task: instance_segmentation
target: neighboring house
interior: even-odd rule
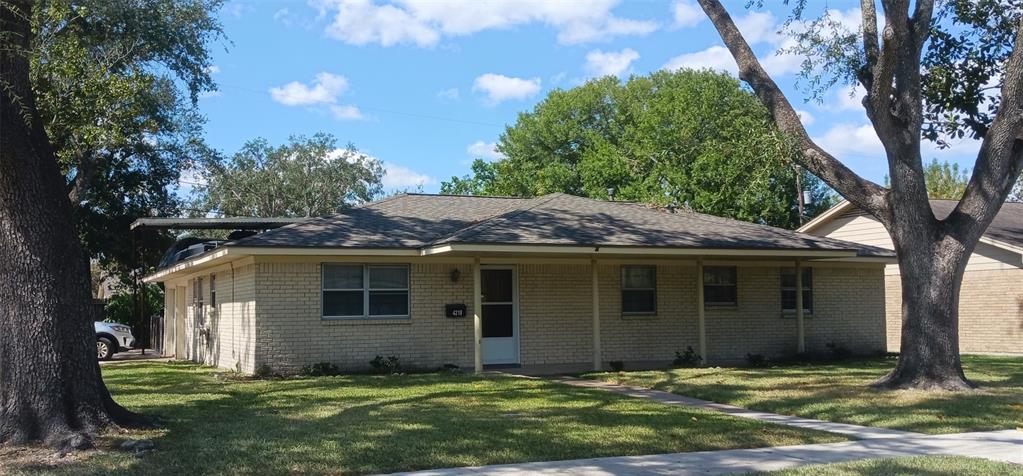
[[[328,361],[350,370],[364,369],[376,355],[399,357],[404,365],[433,369],[449,363],[478,371],[484,365],[520,365],[536,371],[603,368],[611,361],[623,361],[627,368],[664,365],[689,347],[712,363],[744,363],[749,353],[771,357],[794,353],[802,346],[813,352],[826,352],[829,343],[863,354],[885,351],[883,267],[895,261],[893,253],[883,249],[685,211],[669,211],[626,202],[609,202],[556,194],[531,199],[407,194],[238,240],[162,269],[145,279],[165,284],[168,330],[166,347],[179,357],[251,373],[265,364],[277,372],[294,373],[306,364]],[[801,269],[802,293],[797,293],[796,265]],[[797,296],[803,296],[802,319]]]
[[[965,353],[994,353],[1023,354],[1023,203],[1006,203],[986,231],[969,260],[964,274],[960,296],[959,320],[960,350]],[[891,238],[882,224],[847,201],[844,201],[803,226],[797,231],[889,249],[894,249]],[[886,317],[889,350],[898,352],[901,333],[901,284],[898,264],[892,264],[886,268]],[[943,218],[950,214],[957,202],[952,200],[931,200],[931,205],[936,217]]]

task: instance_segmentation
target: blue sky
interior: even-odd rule
[[[389,3],[366,0],[315,0],[311,2],[259,1],[231,1],[220,12],[230,42],[214,45],[214,76],[220,90],[200,99],[200,109],[208,117],[207,136],[211,146],[231,154],[247,140],[261,136],[280,144],[290,135],[329,132],[384,162],[386,191],[421,185],[426,192],[437,191],[442,180],[468,173],[469,163],[476,157],[499,161],[492,147],[507,124],[514,123],[518,112],[530,110],[553,88],[570,88],[598,75],[646,74],[663,68],[706,67],[734,72],[734,63],[713,28],[693,0],[663,1],[568,0],[552,1],[492,1],[406,0]],[[882,150],[855,98],[843,87],[829,92],[822,104],[804,102],[805,94],[795,87],[800,58],[774,54],[788,39],[776,33],[786,14],[782,9],[747,12],[744,0],[725,2],[753,47],[804,117],[810,136],[856,171],[873,180],[882,181],[887,169]],[[936,157],[971,166],[978,144],[966,139],[943,151],[925,150],[924,158]],[[859,2],[831,1],[826,4],[843,23],[857,27]]]

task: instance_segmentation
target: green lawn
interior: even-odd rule
[[[351,376],[272,380],[252,380],[218,375],[214,370],[183,363],[126,363],[103,367],[105,378],[115,398],[132,410],[165,418],[165,428],[135,433],[130,436],[153,438],[158,450],[138,457],[110,449],[57,464],[35,461],[0,451],[0,473],[109,474],[185,475],[196,474],[271,474],[300,473],[355,474],[431,468],[620,455],[630,455],[842,441],[840,436],[779,426],[537,380],[500,376],[444,373],[395,376]],[[109,448],[124,436],[113,435],[103,443]]]
[[[894,367],[894,358],[858,360],[830,364],[781,366],[769,368],[694,368],[653,371],[590,374],[591,378],[652,388],[752,409],[833,421],[935,434],[1017,428],[1023,426],[1023,358],[982,356],[963,356],[966,376],[981,386],[980,390],[962,393],[905,391],[884,392],[870,389],[867,385]]]
[[[790,470],[766,473],[773,476],[896,476],[943,475],[970,476],[1023,476],[1023,466],[996,462],[983,459],[951,456],[921,456],[859,461],[824,465],[806,466]]]

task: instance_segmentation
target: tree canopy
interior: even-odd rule
[[[766,109],[731,76],[707,71],[682,70],[674,72],[661,71],[645,76],[635,76],[624,82],[612,76],[592,80],[570,90],[554,90],[531,111],[520,113],[515,124],[507,128],[498,141],[497,150],[507,157],[497,162],[474,161],[471,174],[442,183],[442,193],[531,196],[559,192],[598,198],[642,201],[660,205],[688,206],[697,211],[784,227],[798,227],[796,170],[793,166],[794,149],[772,123]],[[813,195],[809,216],[828,206],[827,191],[816,179],[808,176],[806,183]]]
[[[196,189],[195,212],[215,212],[230,216],[269,217],[307,217],[331,214],[347,206],[370,201],[381,193],[382,165],[378,160],[362,154],[352,145],[339,149],[335,136],[319,133],[311,137],[292,136],[286,145],[274,146],[264,139],[256,139],[248,142],[230,158],[207,160],[200,173],[201,180]]]
[[[30,51],[32,84],[38,109],[66,180],[68,198],[73,204],[77,229],[89,254],[99,259],[104,267],[122,276],[135,266],[136,252],[129,237],[129,224],[140,216],[177,215],[181,203],[173,191],[182,170],[211,153],[203,138],[204,119],[195,107],[199,94],[214,90],[210,46],[224,36],[217,14],[223,0],[44,0],[33,9],[33,28],[37,33]],[[147,231],[137,234],[137,244],[145,249],[163,250],[170,240],[169,235]],[[142,256],[157,259],[160,253],[146,253]]]

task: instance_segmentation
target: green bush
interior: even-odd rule
[[[399,357],[392,355],[385,358],[383,356],[377,355],[374,359],[370,361],[370,365],[375,373],[384,374],[394,374],[400,372],[402,368]]]
[[[675,352],[675,358],[672,364],[677,367],[697,367],[701,362],[701,356],[695,352],[691,346],[687,346],[687,350],[683,353],[678,351]]]
[[[747,365],[750,367],[757,368],[768,367],[769,363],[768,359],[764,355],[760,354],[753,354],[747,353],[746,357]]]
[[[305,376],[317,377],[322,376],[333,376],[340,375],[341,371],[339,367],[329,362],[319,362],[311,364],[302,367],[301,374]]]
[[[271,378],[274,374],[272,369],[269,365],[264,363],[256,367],[253,375],[257,378]]]

